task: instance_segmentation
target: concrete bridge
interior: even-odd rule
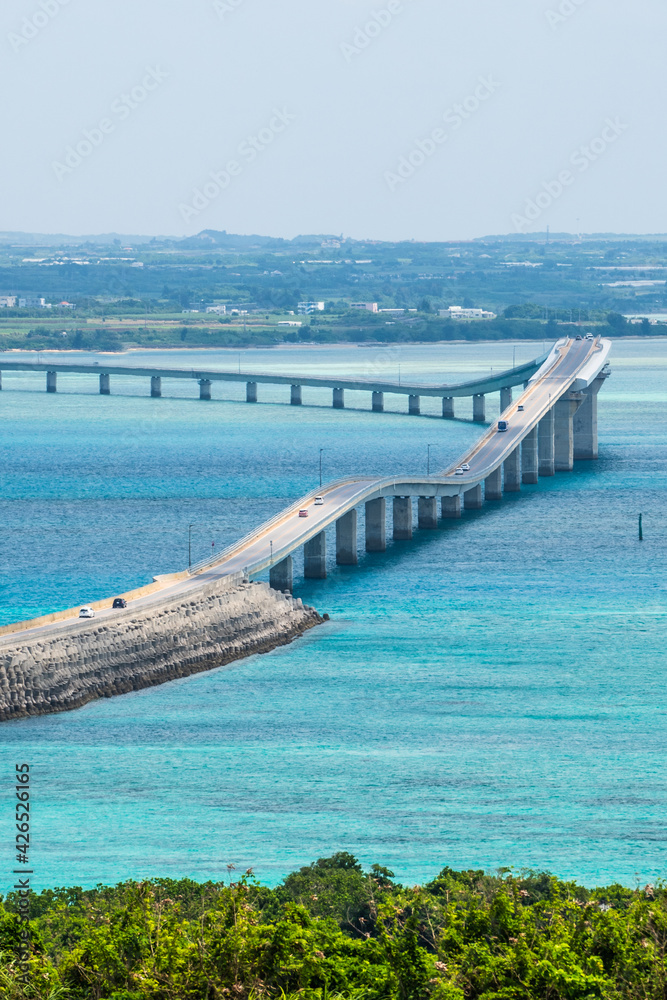
[[[246,401],[252,404],[258,402],[258,385],[284,385],[290,387],[290,404],[303,405],[303,387],[332,388],[332,406],[339,409],[345,408],[345,390],[364,391],[371,393],[372,411],[384,412],[385,394],[408,396],[408,413],[420,415],[422,395],[442,398],[442,416],[452,420],[455,416],[455,398],[473,397],[473,419],[477,422],[486,422],[485,396],[490,393],[501,392],[501,409],[505,409],[511,397],[512,388],[526,383],[540,367],[547,354],[524,365],[480,379],[452,385],[404,384],[367,379],[325,378],[267,374],[246,374],[230,372],[167,368],[136,367],[98,363],[69,364],[0,360],[0,390],[2,386],[2,371],[15,371],[45,374],[45,388],[48,393],[56,393],[59,374],[73,374],[92,375],[99,378],[99,394],[110,395],[112,386],[112,378],[117,376],[142,378],[150,381],[150,394],[154,399],[162,396],[162,381],[168,379],[188,380],[198,383],[200,399],[211,400],[213,382],[240,382],[246,384]]]
[[[370,552],[383,552],[387,544],[387,500],[393,504],[393,538],[399,541],[413,537],[413,500],[417,498],[417,523],[420,529],[436,529],[440,519],[460,518],[465,510],[480,509],[486,502],[499,502],[505,493],[518,493],[524,484],[537,484],[541,478],[572,470],[575,461],[598,458],[597,395],[606,378],[610,340],[560,340],[530,378],[520,396],[512,402],[510,389],[506,388],[502,418],[508,425],[503,432],[496,421],[457,464],[430,477],[354,477],[334,482],[307,495],[222,553],[219,557],[150,587],[150,596],[128,595],[133,609],[185,597],[195,598],[202,587],[238,573],[250,578],[269,569],[271,586],[277,590],[293,590],[293,552],[304,546],[304,576],[313,580],[326,578],[326,528],[336,525],[336,560],[339,565],[355,565],[358,560],[358,507],[365,506],[365,549]],[[51,632],[59,626],[51,622],[27,622],[0,629],[0,635]],[[111,599],[97,603],[98,618],[113,619]],[[72,623],[75,610],[58,614],[59,621]],[[299,510],[307,510],[308,517],[299,517]],[[462,473],[455,471],[463,465],[470,467]],[[315,496],[321,496],[323,503],[315,505]]]

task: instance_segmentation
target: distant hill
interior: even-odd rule
[[[147,244],[153,241],[161,243],[175,239],[171,237],[158,237],[142,235],[131,235],[114,233],[73,236],[75,235],[29,233],[14,231],[0,231],[0,245],[37,246],[53,247],[58,246],[79,246],[87,244],[98,246],[110,246],[117,242],[123,245],[133,245]]]
[[[667,234],[639,234],[589,233],[580,235],[569,233],[515,233],[488,235],[467,241],[454,240],[430,241],[392,241],[358,240],[330,234],[304,234],[291,239],[250,234],[235,234],[214,230],[205,230],[191,237],[159,236],[111,233],[80,235],[29,233],[18,231],[0,231],[0,246],[29,247],[57,247],[146,246],[151,244],[176,247],[183,250],[202,250],[219,248],[249,252],[291,247],[303,250],[347,245],[356,247],[369,246],[444,246],[465,243],[500,243],[543,244],[548,240],[553,243],[606,242],[632,241],[637,242],[667,242]]]
[[[484,242],[493,243],[498,242],[545,243],[547,239],[551,242],[593,242],[642,241],[646,242],[667,241],[667,234],[627,234],[605,233],[588,233],[579,235],[570,233],[538,232],[536,233],[515,233],[491,235],[477,238],[473,242]]]

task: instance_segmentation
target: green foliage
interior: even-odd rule
[[[11,895],[0,903],[0,996],[12,1000],[237,1000],[508,1000],[663,1000],[667,994],[667,891],[660,885],[633,890],[617,885],[591,891],[541,872],[502,870],[492,876],[480,870],[459,872],[447,867],[422,888],[397,885],[390,870],[374,864],[367,873],[352,854],[341,852],[291,873],[275,890],[260,885],[249,872],[232,884],[163,879],[85,890],[76,887],[47,890],[31,899],[32,947],[27,982],[22,982],[16,956],[19,939],[18,900]]]
[[[615,312],[610,312],[607,316],[607,322],[615,334],[621,335],[627,331],[628,323],[623,315]]]

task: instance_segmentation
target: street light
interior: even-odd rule
[[[188,531],[188,547],[189,569],[192,565],[191,554],[191,534],[194,524],[189,524]]]
[[[272,567],[273,563],[273,542],[274,541],[270,540],[270,564]]]
[[[319,481],[320,489],[322,486],[322,456],[324,449],[320,447],[319,452]]]

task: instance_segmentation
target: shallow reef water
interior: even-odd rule
[[[327,581],[305,581],[296,565],[296,594],[332,619],[289,646],[218,670],[65,713],[1,725],[0,748],[5,776],[24,759],[33,766],[32,860],[37,885],[85,885],[158,875],[221,878],[232,862],[272,884],[293,868],[340,849],[388,866],[408,883],[432,877],[440,868],[541,868],[588,883],[651,881],[667,874],[666,786],[667,710],[665,664],[667,537],[667,340],[616,340],[610,377],[599,396],[600,457],[432,531],[416,531],[412,542],[390,542],[386,554],[361,554],[358,568],[331,566]],[[196,382],[163,382],[164,398],[150,400],[146,380],[115,376],[110,397],[99,396],[94,377],[59,376],[57,395],[45,394],[43,376],[4,372],[0,404],[0,624],[23,619],[130,589],[187,564],[190,533],[193,561],[218,551],[318,483],[320,447],[325,481],[349,474],[423,471],[429,444],[434,468],[456,459],[480,434],[466,399],[453,422],[438,417],[438,400],[424,400],[422,417],[408,417],[405,397],[387,397],[388,413],[372,414],[368,394],[346,393],[346,411],[332,410],[330,392],[304,388],[304,406],[290,407],[288,387],[260,387],[260,403],[245,404],[242,385],[214,385],[211,403],[199,401]],[[512,366],[514,344],[296,348],[242,352],[137,352],[119,361],[181,367],[241,367],[243,372],[325,372],[394,379],[452,382]],[[0,836],[6,872],[12,869],[10,810],[1,810]],[[542,353],[542,343],[516,345],[517,364]],[[644,514],[644,542],[638,542],[638,513]],[[497,414],[497,397],[488,397],[488,417]]]

